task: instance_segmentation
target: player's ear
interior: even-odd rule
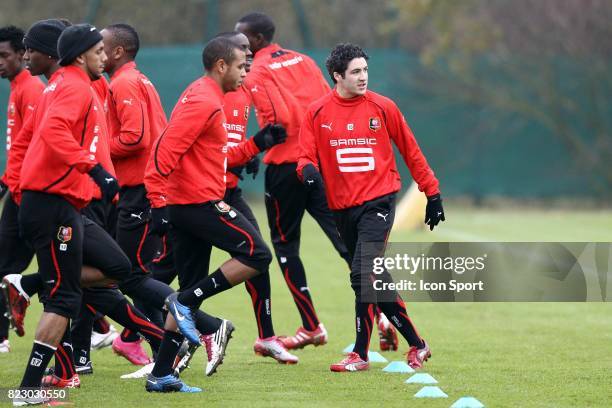
[[[227,68],[227,65],[224,59],[218,59],[215,64],[217,69],[219,73],[223,74]]]
[[[333,76],[336,82],[338,82],[343,79],[344,79],[343,75],[337,72],[333,72]]]

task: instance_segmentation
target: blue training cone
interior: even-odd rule
[[[417,373],[419,374],[415,374],[405,381],[405,383],[412,384],[436,384],[439,382],[436,380],[430,375],[426,373]]]
[[[368,351],[368,359],[370,363],[385,363],[389,361],[379,353],[370,351],[369,353]]]
[[[402,361],[392,361],[384,368],[383,369],[384,372],[399,373],[412,373],[416,371],[409,366],[409,365]]]
[[[459,399],[450,407],[453,408],[484,408],[484,405],[474,397],[463,397]]]
[[[414,395],[417,398],[446,398],[449,396],[443,392],[439,387],[435,386],[425,386]]]

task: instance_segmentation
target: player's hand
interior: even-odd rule
[[[117,179],[109,173],[98,163],[89,171],[89,175],[100,188],[102,195],[102,199],[105,201],[111,201],[119,191],[119,187]]]
[[[167,207],[161,207],[159,208],[151,208],[151,214],[150,227],[149,234],[154,235],[162,236],[166,234],[169,230],[170,226]]]
[[[445,221],[445,217],[440,194],[437,194],[432,196],[427,197],[428,202],[427,202],[425,218],[425,224],[429,225],[430,231],[434,229],[435,226],[439,224],[440,221]]]
[[[8,190],[8,186],[4,183],[1,180],[0,182],[0,200],[2,199],[7,192]]]
[[[246,173],[248,174],[252,174],[252,178],[255,179],[259,171],[260,167],[260,161],[259,157],[255,156],[245,165]]]
[[[269,124],[262,129],[253,136],[254,142],[260,151],[264,151],[278,144],[284,143],[287,137],[286,131],[282,125],[277,124],[271,125]]]
[[[242,172],[245,167],[246,166],[236,166],[238,167],[233,167],[227,170],[237,176],[240,180],[243,180],[244,178],[242,174]]]
[[[303,181],[302,181],[306,189],[306,190],[313,191],[323,187],[323,182],[322,177],[320,173],[313,164],[307,164],[302,170]]]

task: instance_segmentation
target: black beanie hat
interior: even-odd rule
[[[60,35],[67,26],[65,23],[60,20],[54,19],[49,19],[36,22],[31,26],[25,35],[23,40],[25,47],[38,51],[57,59],[58,57],[57,46]]]
[[[59,63],[62,66],[66,66],[70,64],[80,55],[87,51],[97,43],[103,39],[102,35],[98,31],[95,27],[89,24],[77,24],[69,27],[64,30],[59,38],[57,46],[58,53],[60,58]]]

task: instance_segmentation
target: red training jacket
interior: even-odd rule
[[[173,110],[168,125],[154,144],[147,166],[144,179],[147,195],[154,209],[170,204],[192,204],[223,199],[226,187],[226,178],[225,173],[227,168],[244,164],[259,151],[252,140],[228,149],[224,115],[222,106],[223,92],[217,83],[209,77],[201,77],[188,86],[179,99]]]
[[[7,152],[7,167],[4,174],[1,179],[9,188],[12,193],[19,186],[10,182],[10,174],[11,170],[8,166],[8,159],[11,154],[11,146],[18,134],[24,124],[34,111],[36,105],[45,87],[44,83],[37,77],[33,77],[27,69],[24,69],[10,81],[10,91],[8,103],[7,116],[6,150]]]
[[[112,76],[110,85],[111,99],[109,120],[110,124],[110,138],[111,154],[116,170],[120,186],[136,186],[142,184],[146,167],[150,154],[151,147],[166,126],[167,120],[158,94],[154,86],[149,79],[136,68],[135,62],[129,62],[120,67]]]
[[[396,166],[391,140],[396,144],[420,190],[429,196],[439,193],[439,183],[428,164],[402,114],[393,101],[381,95],[368,91],[365,95],[349,99],[344,99],[334,90],[309,108],[300,131],[300,155],[297,170],[301,179],[303,167],[310,163],[319,168],[324,180],[329,208],[336,210],[357,206],[365,202],[399,190],[401,186],[400,176]]]
[[[223,107],[226,119],[226,128],[228,136],[227,146],[230,148],[237,146],[246,140],[246,132],[249,114],[250,97],[242,85],[236,92],[229,92],[224,95],[223,103]],[[227,190],[237,187],[239,179],[233,172],[227,172],[226,183]]]
[[[278,123],[284,125],[288,136],[286,142],[269,149],[264,157],[264,162],[270,164],[296,163],[298,158],[298,143],[299,131],[305,111],[311,103],[319,99],[330,91],[329,87],[316,63],[309,57],[291,50],[281,49],[278,44],[272,44],[256,52],[251,70],[245,79],[245,86],[251,95],[260,127],[270,124]]]
[[[95,153],[99,139],[100,123],[104,121],[103,113],[94,108],[96,104],[96,94],[92,88],[90,79],[83,70],[75,66],[69,66],[57,71],[45,89],[33,117],[33,136],[21,167],[20,186],[21,190],[39,191],[62,196],[79,209],[87,205],[94,195],[95,185],[87,172],[97,164]]]

